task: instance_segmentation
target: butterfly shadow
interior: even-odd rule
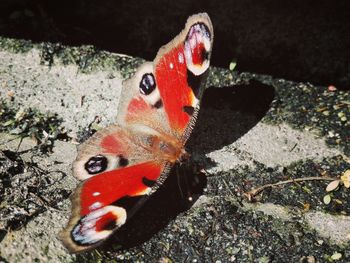
[[[202,99],[201,108],[196,125],[187,145],[188,151],[194,155],[195,159],[199,161],[206,170],[216,165],[212,160],[205,158],[205,154],[221,149],[225,146],[229,145],[233,143],[245,134],[257,124],[266,114],[275,95],[274,88],[253,80],[249,84],[223,87],[211,87],[206,90]]]
[[[202,100],[202,106],[195,128],[188,144],[188,151],[196,156],[202,157],[207,153],[217,150],[232,143],[242,136],[258,123],[261,118],[265,115],[274,96],[274,91],[272,87],[264,85],[259,82],[251,82],[250,84],[230,87],[212,87],[207,89]],[[181,213],[188,210],[202,194],[207,184],[206,176],[202,173],[200,168],[207,168],[216,164],[204,158],[204,166],[200,163],[174,166],[165,182],[137,211],[134,216],[129,219],[100,249],[104,251],[115,251],[121,249],[125,249],[137,246],[148,240],[162,229],[166,227],[168,223]]]

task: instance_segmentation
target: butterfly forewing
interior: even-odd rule
[[[165,111],[167,115],[169,124],[172,130],[176,132],[178,137],[182,137],[187,127],[192,124],[191,119],[199,107],[200,99],[203,93],[213,42],[213,32],[212,25],[207,14],[200,14],[189,18],[184,29],[175,39],[165,46],[160,49],[154,63],[156,80],[162,102]]]
[[[75,193],[72,197],[72,201],[74,205],[70,221],[66,229],[61,235],[64,243],[70,251],[78,252],[95,247],[101,243],[117,229],[126,222],[130,211],[134,207],[129,204],[136,205],[141,196],[149,194],[152,190],[152,186],[154,185],[164,169],[164,165],[150,161],[143,163],[134,165],[120,169],[108,171],[90,178],[78,187]]]
[[[187,127],[193,125],[192,116],[198,111],[199,103],[205,87],[205,82],[210,60],[213,42],[213,28],[210,19],[207,14],[200,14],[189,17],[184,30],[168,44],[161,47],[153,63],[147,62],[139,68],[133,78],[125,82],[121,95],[121,100],[117,118],[120,123],[146,123],[150,126],[159,131],[163,131],[176,137],[181,140]]]

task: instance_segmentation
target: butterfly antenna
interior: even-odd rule
[[[180,191],[181,197],[183,200],[184,198],[184,194],[182,190],[181,183],[179,168],[179,166],[176,166],[176,174],[178,187]]]

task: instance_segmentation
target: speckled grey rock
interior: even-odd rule
[[[293,165],[310,160],[316,163],[339,156],[347,158],[340,147],[329,147],[324,138],[311,131],[293,129],[287,122],[278,123],[268,122],[264,120],[255,123],[246,133],[234,136],[235,140],[230,141],[217,149],[211,149],[197,143],[193,144],[194,153],[204,148],[205,158],[214,163],[207,168],[208,184],[203,194],[188,212],[179,215],[157,234],[137,248],[126,251],[103,255],[101,258],[116,257],[122,260],[152,262],[171,258],[178,262],[184,261],[203,262],[211,260],[218,262],[245,262],[254,255],[254,262],[272,262],[274,258],[278,260],[287,260],[289,255],[291,262],[311,253],[315,253],[321,263],[338,250],[345,258],[349,259],[349,234],[338,229],[349,230],[350,215],[335,216],[329,215],[317,206],[314,210],[304,211],[296,205],[267,202],[252,204],[243,199],[243,190],[235,184],[252,180],[257,184],[267,174],[273,174],[264,181],[269,184],[275,172],[279,176],[284,168],[293,169]],[[25,53],[16,53],[0,48],[0,97],[8,100],[12,90],[15,102],[24,107],[34,107],[43,112],[51,111],[63,118],[63,124],[69,131],[69,135],[74,137],[98,116],[102,117],[101,127],[113,122],[116,112],[122,80],[121,74],[111,69],[93,70],[88,73],[82,73],[77,65],[63,65],[58,58],[51,67],[40,63],[40,49],[36,46]],[[70,201],[66,198],[57,204],[55,208],[51,207],[34,217],[23,228],[7,233],[0,243],[0,260],[11,262],[73,262],[77,257],[69,254],[58,239],[57,234],[66,223],[70,212]],[[52,154],[40,156],[36,162],[43,167],[62,171],[68,175],[50,187],[73,190],[77,183],[71,173],[70,166],[76,156],[76,145],[71,142],[64,142],[57,140]],[[19,142],[3,132],[0,136],[0,150],[15,150]],[[215,69],[210,81],[220,87],[221,82],[214,79],[230,74],[230,83],[234,83],[231,72]],[[224,108],[221,113],[220,118],[227,120],[238,112],[230,108]],[[230,137],[232,131],[227,129],[218,130],[217,138],[206,138],[214,140]],[[26,138],[21,147],[34,147],[34,143]],[[79,256],[80,260],[94,262],[89,254]],[[198,130],[195,140],[206,136],[205,131]],[[215,124],[216,118],[198,121]],[[282,255],[283,247],[287,247],[291,254]],[[299,251],[305,241],[305,254]],[[322,246],[318,245],[316,240],[322,240]],[[275,83],[271,77],[266,82]],[[204,107],[203,111],[208,113],[210,109]],[[287,241],[289,236],[293,236],[293,241]],[[30,158],[30,152],[22,158]],[[252,119],[251,115],[241,119]],[[245,77],[236,75],[237,79]]]
[[[111,71],[97,71],[91,74],[80,73],[78,65],[56,65],[51,67],[39,64],[41,60],[39,50],[33,49],[24,54],[15,54],[4,51],[0,52],[1,61],[0,61],[2,85],[1,92],[1,97],[6,97],[9,91],[13,91],[15,100],[24,105],[36,108],[44,112],[49,111],[57,113],[61,116],[64,116],[64,125],[69,131],[69,135],[74,136],[78,130],[84,128],[98,116],[102,118],[102,125],[112,122],[116,114],[116,106],[119,100],[119,94],[121,86],[121,76],[111,77]]]

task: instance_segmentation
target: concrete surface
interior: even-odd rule
[[[348,146],[346,141],[338,145],[330,145],[325,135],[320,134],[316,129],[296,129],[293,123],[271,115],[284,107],[279,101],[285,85],[297,88],[301,84],[247,73],[239,75],[235,72],[214,68],[207,85],[219,93],[225,88],[235,96],[235,83],[247,88],[251,79],[260,80],[277,91],[275,97],[264,106],[268,110],[263,114],[254,112],[255,105],[251,105],[252,110],[245,111],[231,107],[230,97],[221,104],[204,98],[202,113],[189,145],[195,159],[202,163],[207,171],[207,183],[202,194],[190,208],[178,213],[152,235],[127,250],[110,250],[70,256],[56,236],[66,223],[70,212],[70,203],[67,196],[56,199],[55,205],[46,204],[44,210],[31,217],[25,224],[17,229],[6,229],[0,242],[0,261],[9,262],[98,262],[102,260],[160,262],[296,262],[307,256],[314,256],[317,262],[328,262],[335,253],[341,253],[342,257],[336,262],[350,262],[350,217],[349,190],[341,187],[332,198],[343,204],[334,208],[334,203],[328,206],[322,203],[327,181],[292,184],[263,192],[257,203],[249,203],[243,196],[244,192],[260,185],[288,179],[291,174],[299,177],[320,176],[309,164],[318,165],[330,175],[335,177],[350,166],[348,157],[343,150]],[[101,119],[101,127],[113,122],[116,112],[123,75],[111,67],[93,69],[87,73],[83,73],[79,65],[63,63],[58,55],[51,66],[42,63],[42,49],[36,44],[24,52],[14,52],[0,45],[0,96],[12,107],[34,107],[43,112],[56,112],[63,120],[62,126],[68,130],[68,136],[75,139],[98,115]],[[35,148],[35,142],[26,137],[17,151],[25,162],[31,162],[34,153],[36,157],[35,162],[41,169],[54,172],[41,175],[45,178],[58,176],[58,170],[67,175],[46,188],[42,196],[49,198],[51,191],[65,190],[69,192],[75,188],[77,181],[72,177],[70,166],[76,155],[75,140],[64,141],[56,140],[51,153],[43,154],[26,150]],[[6,133],[0,133],[0,151],[16,151],[20,139]],[[25,175],[19,172],[18,177],[32,178],[35,174]],[[325,88],[319,87],[320,93],[327,92]],[[1,203],[0,209],[6,208],[6,204]],[[303,205],[312,204],[307,210]],[[350,95],[342,93],[347,99]]]

